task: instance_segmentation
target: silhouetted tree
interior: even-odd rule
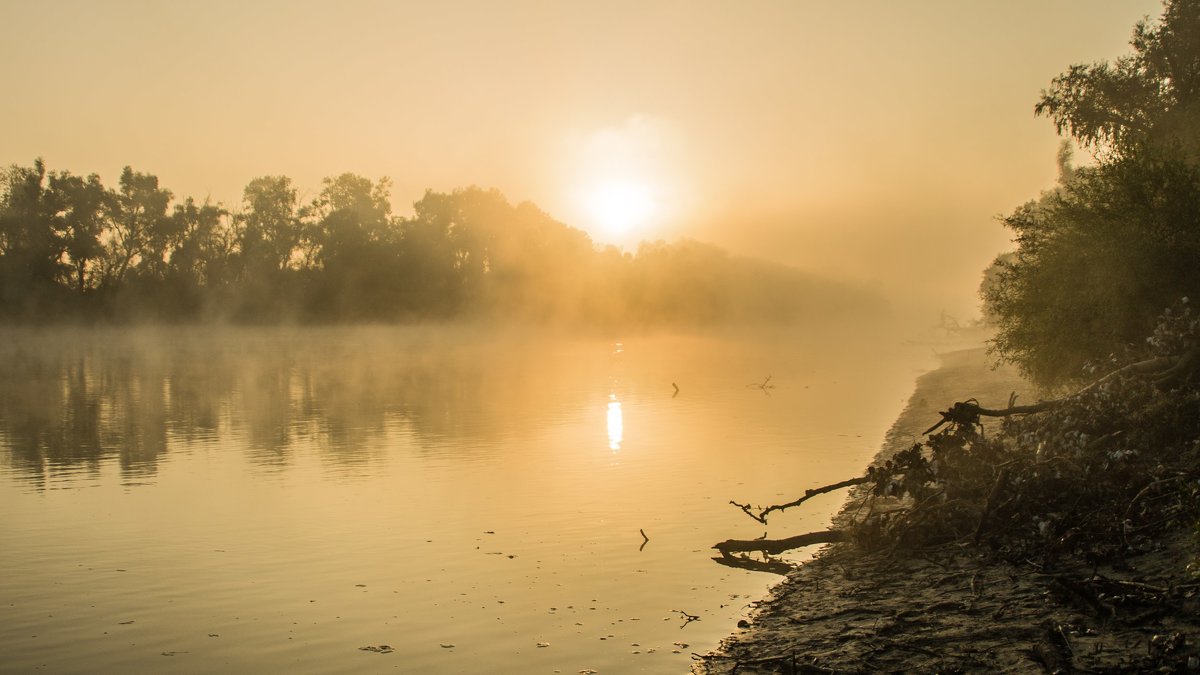
[[[172,194],[168,190],[160,189],[157,176],[135,172],[127,165],[119,178],[119,188],[111,203],[110,230],[106,247],[104,283],[111,286],[119,286],[124,283],[131,270],[135,270],[145,277],[160,276],[165,267],[166,251],[173,232],[167,213]]]
[[[56,227],[61,233],[66,255],[66,264],[70,270],[69,283],[79,295],[94,288],[98,282],[95,269],[105,250],[100,240],[107,227],[106,218],[112,207],[112,195],[102,184],[98,175],[92,174],[85,179],[66,172],[49,174],[49,188],[54,204],[55,215],[58,220]]]
[[[45,165],[39,158],[32,167],[12,166],[1,174],[0,213],[0,300],[6,313],[23,315],[35,310],[38,305],[56,300],[57,281],[61,275],[64,243],[55,227],[55,208],[47,186]]]
[[[303,233],[303,225],[298,212],[297,192],[287,176],[266,176],[253,179],[245,188],[243,194],[243,210],[236,218],[238,229],[237,237],[243,266],[247,274],[253,275],[283,271],[289,267],[300,244]]]
[[[231,260],[233,255],[234,239],[229,222],[229,213],[220,206],[206,203],[198,206],[190,196],[183,204],[176,205],[171,216],[169,245],[166,271],[160,296],[168,303],[161,310],[182,318],[199,315],[212,302],[216,302],[232,281]]]
[[[235,317],[257,321],[276,319],[285,313],[296,311],[300,282],[296,272],[300,265],[299,254],[306,226],[300,215],[297,192],[287,176],[266,176],[250,180],[243,192],[243,211],[234,217],[235,237],[234,249],[237,284]]]
[[[1195,0],[1167,0],[1161,19],[1155,24],[1143,20],[1136,25],[1131,43],[1134,52],[1112,63],[1076,64],[1054,79],[1035,107],[1036,114],[1050,117],[1060,133],[1066,132],[1085,145],[1107,151],[1118,157],[1140,153],[1147,145],[1181,149],[1194,159],[1200,148],[1200,130],[1195,123],[1200,111],[1200,3]]]
[[[469,253],[458,251],[455,240],[469,239],[460,231],[468,227],[461,219],[455,196],[428,190],[422,199],[414,203],[415,217],[401,222],[403,248],[400,262],[405,286],[409,289],[406,299],[408,312],[423,313],[449,314],[460,308],[464,297],[462,279],[458,272],[458,265],[469,257]]]
[[[398,257],[399,230],[390,213],[390,180],[385,177],[374,183],[369,179],[349,173],[325,179],[322,192],[307,209],[313,220],[306,237],[306,259],[308,270],[320,272],[309,276],[313,279],[309,310],[314,317],[381,319],[394,317],[397,308],[399,290],[394,267]]]

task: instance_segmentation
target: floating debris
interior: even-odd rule
[[[451,649],[455,647],[456,645],[452,643],[442,643],[441,642],[440,647],[446,649]]]
[[[367,651],[379,653],[391,653],[395,650],[389,645],[383,644],[385,645],[373,646],[368,646],[360,647],[359,650],[363,651]]]
[[[546,642],[539,642],[535,645],[539,648],[546,648],[550,646],[550,644]]]

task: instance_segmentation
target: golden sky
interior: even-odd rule
[[[289,174],[304,194],[314,197],[324,176],[347,172],[393,179],[395,211],[404,216],[426,189],[445,191],[473,184],[501,189],[513,203],[528,200],[601,241],[633,246],[637,239],[691,237],[743,253],[877,284],[908,302],[970,316],[980,271],[1010,239],[995,219],[1053,184],[1057,141],[1050,122],[1031,115],[1039,91],[1071,64],[1109,60],[1126,53],[1134,22],[1162,9],[1152,0],[670,1],[181,1],[0,1],[0,164],[25,164],[43,156],[51,169],[100,174],[112,186],[124,164],[157,175],[174,194],[238,205],[244,184],[258,175]]]

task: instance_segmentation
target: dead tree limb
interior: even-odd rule
[[[760,510],[758,514],[753,513],[753,507],[748,504],[740,504],[731,500],[730,504],[738,507],[750,517],[763,524],[767,524],[766,517],[771,512],[784,510],[801,504],[813,497],[835,491],[840,489],[870,482],[873,478],[866,476],[860,476],[820,487],[806,490],[803,496],[791,502],[780,505],[773,505]]]
[[[990,409],[981,407],[976,399],[971,399],[954,403],[949,410],[938,413],[943,417],[940,421],[924,431],[923,435],[929,435],[948,423],[963,425],[969,425],[978,424],[979,417],[983,416],[992,417],[1005,417],[1018,414],[1031,414],[1043,411],[1061,404],[1065,399],[1060,399],[1044,401],[1034,404],[1021,406],[1011,405],[1015,397],[1010,397],[1010,406],[1003,409]]]
[[[1014,405],[1015,396],[1010,397],[1008,408],[998,409],[983,408],[975,398],[956,403],[948,410],[940,413],[943,419],[924,431],[925,436],[932,433],[947,423],[964,424],[978,424],[979,417],[1004,417],[1020,414],[1032,414],[1053,408],[1067,401],[1094,390],[1114,379],[1128,375],[1152,376],[1156,382],[1165,382],[1182,376],[1192,369],[1197,358],[1197,350],[1192,350],[1179,357],[1159,357],[1133,363],[1113,371],[1073,393],[1058,399],[1045,400],[1031,405],[1019,406]]]
[[[779,554],[785,551],[815,544],[849,541],[849,534],[843,530],[822,530],[776,540],[765,539],[757,540],[727,540],[712,546],[726,556],[733,553],[758,551],[771,555]]]
[[[772,376],[768,374],[762,383],[754,383],[746,384],[747,388],[756,388],[761,390],[765,393],[769,394],[768,390],[776,387],[770,383]]]

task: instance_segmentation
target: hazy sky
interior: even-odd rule
[[[175,194],[239,205],[242,187],[255,176],[286,174],[311,198],[325,176],[350,171],[373,178],[391,176],[396,213],[407,215],[426,189],[445,191],[473,184],[498,188],[513,202],[531,200],[562,221],[587,230],[597,240],[630,245],[637,239],[691,237],[743,253],[879,284],[893,293],[964,316],[974,312],[979,272],[1010,239],[995,219],[1053,183],[1057,140],[1050,122],[1031,115],[1040,90],[1071,64],[1110,60],[1126,52],[1134,22],[1162,10],[1157,0],[1052,0],[620,2],[549,2],[486,0],[473,2],[57,1],[0,0],[0,164],[25,164],[43,156],[51,169],[100,174],[112,186],[124,165],[157,175]]]

